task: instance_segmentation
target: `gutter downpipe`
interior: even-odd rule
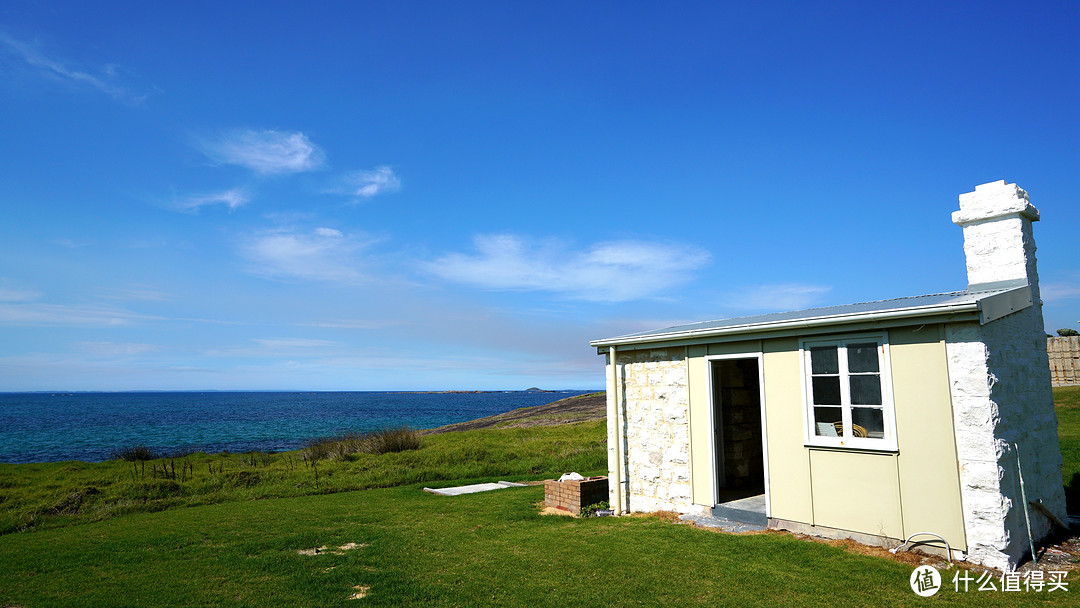
[[[613,414],[615,431],[614,436],[615,445],[614,447],[616,466],[611,468],[610,473],[612,477],[610,481],[614,483],[614,503],[610,505],[614,511],[614,515],[618,516],[623,514],[622,474],[623,462],[622,429],[620,411],[620,388],[616,348],[613,344],[609,349],[609,363],[611,367],[612,395],[612,406],[609,410],[609,414]]]
[[[1037,555],[1035,549],[1034,540],[1032,534],[1030,522],[1030,515],[1021,465],[1019,447],[1017,443],[1012,444],[1016,455],[1018,475],[1021,493],[1021,497],[1024,509],[1025,521],[1031,554],[1033,563],[1037,565]]]

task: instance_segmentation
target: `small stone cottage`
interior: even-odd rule
[[[617,513],[664,510],[698,514],[755,511],[769,527],[893,546],[913,536],[945,551],[945,541],[955,558],[1010,571],[1029,550],[1029,536],[1036,541],[1051,533],[1054,519],[1066,519],[1056,415],[1053,406],[1032,228],[1040,215],[1021,188],[998,180],[962,195],[952,221],[962,227],[969,285],[963,291],[696,323],[590,342],[607,361],[610,503]]]

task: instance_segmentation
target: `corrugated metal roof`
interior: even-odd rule
[[[593,346],[647,342],[657,339],[673,339],[745,332],[749,333],[772,328],[794,327],[800,325],[819,325],[850,322],[886,316],[890,317],[921,316],[980,310],[980,301],[995,295],[1015,290],[1011,287],[973,291],[961,291],[899,298],[869,302],[722,319],[673,326],[655,330],[623,335],[617,337],[591,341]]]

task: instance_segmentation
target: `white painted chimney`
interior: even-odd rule
[[[1032,233],[1032,223],[1039,220],[1039,212],[1029,201],[1027,192],[1017,186],[1002,180],[976,186],[975,191],[959,195],[960,210],[952,213],[952,221],[963,228],[969,291],[999,287],[1031,285],[1033,299],[1039,299],[1035,252],[1036,248]]]
[[[1066,516],[1061,472],[1062,460],[1058,439],[1038,281],[1032,223],[1039,220],[1039,211],[1031,204],[1024,190],[1003,180],[976,186],[975,191],[959,195],[960,210],[953,213],[952,220],[963,228],[969,291],[1029,287],[1032,303],[1007,314],[978,322],[947,324],[945,328],[964,516],[969,560],[1003,570],[1013,570],[1030,548],[1029,535],[1036,542],[1052,532],[1053,521],[1023,501],[1037,501],[1061,520]],[[1022,493],[1019,480],[1022,462],[1025,489]]]

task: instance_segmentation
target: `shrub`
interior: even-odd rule
[[[157,458],[177,459],[181,459],[189,457],[195,454],[196,452],[193,448],[187,447],[177,448],[167,452],[162,452]]]
[[[581,509],[580,514],[583,517],[591,517],[596,516],[598,511],[606,510],[610,509],[608,501],[602,501],[597,503],[586,506]]]
[[[365,438],[361,450],[370,454],[380,454],[419,449],[421,445],[421,434],[418,430],[408,427],[395,427],[369,433]]]
[[[116,460],[131,462],[147,461],[154,460],[161,457],[149,447],[145,446],[130,446],[113,451],[112,458]]]
[[[312,462],[329,458],[331,455],[331,447],[332,439],[318,439],[309,441],[303,450],[303,457],[305,461]]]
[[[305,458],[310,461],[317,461],[326,459],[345,460],[353,459],[355,454],[361,453],[374,455],[418,449],[422,443],[422,435],[419,431],[410,427],[393,427],[366,433],[343,433],[330,438],[311,440],[304,449]]]
[[[305,459],[312,462],[326,459],[343,460],[348,460],[352,454],[363,451],[360,446],[364,436],[358,433],[344,433],[329,438],[325,438],[309,441],[304,450]]]
[[[258,473],[253,471],[238,471],[236,472],[230,473],[225,476],[226,481],[237,487],[253,487],[259,484],[260,480],[260,477]]]

